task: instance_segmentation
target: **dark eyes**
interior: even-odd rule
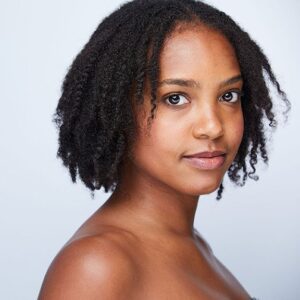
[[[184,96],[181,94],[172,94],[168,96],[163,100],[168,102],[167,103],[167,104],[173,106],[173,105],[175,106],[179,106],[177,105],[180,101],[180,96]],[[187,103],[190,101],[185,102]]]
[[[222,98],[223,96],[224,101],[233,103],[238,101],[240,99],[241,93],[242,92],[235,91],[231,91],[226,93],[220,98]],[[232,95],[235,94],[235,97]]]
[[[187,102],[185,95],[183,94],[178,93],[174,93],[164,98],[164,102],[165,101],[167,105],[174,106],[181,106],[181,105],[189,102],[188,100]],[[234,103],[238,102],[243,94],[241,91],[229,91],[222,95],[219,99],[224,99],[220,101],[222,101],[230,103]],[[186,101],[185,103],[181,101],[181,99],[185,99]],[[179,98],[182,96],[183,96],[183,98]],[[181,102],[183,104],[178,104]]]

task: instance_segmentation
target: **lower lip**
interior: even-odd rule
[[[210,158],[203,158],[187,157],[183,157],[188,163],[197,168],[206,170],[210,170],[215,169],[220,167],[224,164],[225,160],[225,156],[223,154],[222,156],[218,156]]]

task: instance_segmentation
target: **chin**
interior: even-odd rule
[[[204,184],[200,182],[199,184],[194,184],[186,187],[186,193],[195,196],[197,196],[209,194],[217,190],[219,187],[221,183],[221,181],[212,181],[214,182]]]

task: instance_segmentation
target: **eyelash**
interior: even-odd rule
[[[233,104],[238,102],[243,95],[243,91],[234,90],[230,90],[232,91],[229,91],[225,93],[220,97],[222,97],[227,94],[230,93],[236,93],[238,98],[237,99],[236,101],[232,102],[224,100],[224,102],[232,103]],[[187,96],[183,93],[175,93],[171,94],[165,97],[164,98],[163,100],[167,105],[175,107],[178,106],[178,107],[182,105],[171,104],[167,103],[166,100],[171,97],[174,96],[182,96],[186,97]]]

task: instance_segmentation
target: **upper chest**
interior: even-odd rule
[[[249,295],[234,276],[218,261],[214,255],[200,248],[194,247],[188,245],[179,249],[168,250],[168,248],[158,246],[156,247],[152,245],[152,248],[141,251],[137,260],[139,273],[137,295],[137,299],[159,299],[164,299],[217,300],[249,300]]]
[[[185,299],[194,300],[249,300],[250,296],[234,276],[230,272],[213,254],[202,239],[198,240],[177,238],[161,237],[157,234],[150,238],[144,236],[146,235],[128,234],[118,230],[113,233],[110,230],[110,239],[115,241],[120,248],[129,255],[134,265],[136,281],[134,284],[131,300],[139,299],[148,300],[162,300],[166,299],[179,300]]]

